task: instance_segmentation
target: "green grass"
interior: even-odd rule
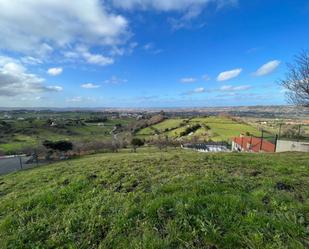
[[[211,139],[215,141],[227,141],[231,140],[232,137],[238,136],[242,133],[244,133],[248,132],[253,135],[256,136],[261,136],[261,132],[256,128],[250,125],[236,122],[231,119],[223,117],[210,117],[208,118],[196,118],[191,120],[191,122],[195,122],[207,125],[211,128]],[[204,132],[207,133],[207,130],[204,129]],[[201,132],[203,131],[198,131]]]
[[[161,122],[157,124],[150,127],[145,128],[141,130],[137,133],[137,136],[145,136],[154,135],[156,134],[156,130],[160,132],[160,133],[164,133],[166,129],[175,129],[179,127],[184,120],[185,119],[180,119],[177,118],[173,119],[168,119]]]
[[[150,148],[138,150],[137,154],[128,151],[112,154],[100,154],[44,166],[40,168],[15,173],[0,177],[0,248],[151,248],[306,248],[308,244],[308,222],[309,154],[294,153],[278,154],[208,154],[182,150],[170,150],[164,153]]]
[[[166,135],[172,138],[180,138],[180,134],[185,130],[187,126],[192,126],[198,123],[203,127],[196,131],[193,135],[203,140],[224,141],[231,141],[232,138],[238,136],[242,133],[244,134],[248,132],[249,133],[255,136],[261,136],[261,132],[255,127],[248,124],[238,122],[226,117],[216,117],[206,117],[196,118],[189,120],[188,125],[182,126],[184,119],[169,119],[151,127],[148,127],[138,132],[137,135],[146,138],[150,138],[156,134],[156,130],[160,132],[161,134]],[[209,131],[206,127],[210,127]],[[166,129],[171,129],[167,131]]]
[[[13,154],[26,147],[36,147],[39,145],[41,145],[44,140],[69,140],[73,142],[88,141],[103,140],[107,140],[112,139],[112,135],[110,133],[115,125],[120,123],[124,126],[131,122],[131,119],[111,119],[104,123],[104,126],[99,126],[96,124],[89,123],[85,125],[81,126],[67,126],[64,128],[59,128],[46,126],[46,121],[36,120],[32,123],[25,121],[14,120],[9,122],[15,130],[10,134],[5,133],[1,135],[4,137],[4,141],[0,141],[0,150],[2,150],[6,153],[13,153]],[[31,134],[23,134],[23,131],[27,131]]]

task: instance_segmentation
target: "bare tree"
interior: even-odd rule
[[[297,105],[309,107],[309,51],[303,50],[300,54],[295,57],[294,63],[288,64],[288,71],[285,79],[280,80],[279,83],[287,90],[286,94],[289,101],[292,103]]]

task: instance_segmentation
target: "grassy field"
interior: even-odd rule
[[[74,142],[85,141],[104,140],[113,138],[110,133],[116,124],[127,125],[132,119],[113,119],[106,121],[101,127],[96,123],[85,123],[84,125],[70,126],[66,126],[62,128],[51,127],[46,125],[46,120],[36,120],[30,123],[26,120],[21,121],[17,120],[7,122],[11,125],[13,131],[9,133],[5,133],[1,134],[0,145],[0,149],[7,153],[13,153],[17,151],[26,147],[36,147],[42,144],[42,141],[47,140],[68,140]]]
[[[163,133],[168,131],[166,130],[170,130],[178,128],[182,123],[185,120],[183,119],[174,118],[172,119],[168,119],[161,122],[155,125],[153,125],[150,127],[145,128],[138,132],[137,135],[140,136],[144,136],[155,135],[157,130],[159,133]]]
[[[201,128],[197,130],[192,134],[188,136],[182,137],[182,138],[186,138],[190,137],[195,136],[202,140],[225,141],[230,141],[233,137],[238,136],[242,133],[249,133],[255,136],[261,136],[261,132],[255,127],[248,124],[238,122],[226,117],[203,117],[199,118],[190,119],[186,124],[184,119],[169,119],[162,122],[156,125],[143,129],[136,134],[142,137],[147,138],[151,137],[157,133],[161,134],[166,135],[172,138],[181,138],[181,137],[180,134],[188,127],[192,126],[196,124],[200,124]]]
[[[172,150],[161,152],[151,148],[146,148],[134,153],[127,151],[111,154],[100,154],[49,165],[0,177],[0,248],[166,248],[308,248],[309,178],[309,155],[297,153],[275,154],[207,154],[181,150]]]

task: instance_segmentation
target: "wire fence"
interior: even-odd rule
[[[33,168],[39,165],[38,164],[37,160],[32,156],[18,155],[14,155],[12,156],[8,156],[0,157],[0,175],[6,174],[17,171],[25,169]]]

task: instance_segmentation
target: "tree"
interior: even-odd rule
[[[279,81],[279,84],[283,86],[287,90],[286,94],[289,101],[294,104],[302,106],[309,107],[309,51],[304,50],[300,54],[295,57],[294,63],[288,64],[288,71],[285,78]]]
[[[58,141],[54,142],[52,141],[46,140],[43,142],[43,146],[48,149],[50,149],[50,151],[48,153],[47,157],[50,158],[53,153],[53,151],[66,152],[73,149],[73,144],[71,142],[67,141]]]
[[[134,138],[131,140],[131,144],[133,147],[134,152],[136,152],[136,150],[137,148],[142,146],[144,145],[144,141],[142,139],[138,138]]]

